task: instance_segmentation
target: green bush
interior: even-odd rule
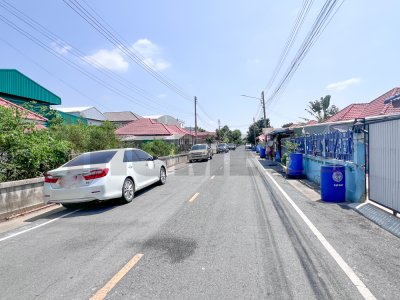
[[[56,168],[68,161],[70,154],[114,148],[119,148],[121,145],[119,140],[114,133],[115,129],[114,125],[108,121],[99,126],[89,126],[84,124],[70,125],[66,125],[61,122],[53,122],[48,130],[36,130],[34,124],[26,121],[25,117],[20,111],[8,108],[0,107],[0,182],[17,180],[37,177],[42,175],[46,171]]]
[[[174,155],[178,153],[178,147],[173,144],[160,140],[156,140],[154,141],[153,141],[142,144],[141,148],[145,151],[154,156],[160,157],[165,156]]]
[[[67,161],[69,154],[71,150],[70,145],[67,141],[54,139],[49,131],[45,130],[36,130],[33,124],[25,121],[20,112],[16,110],[0,107],[0,181],[10,181],[36,177],[41,176],[44,172],[57,167]]]

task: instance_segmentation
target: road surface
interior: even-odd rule
[[[0,234],[0,299],[244,299],[361,299],[365,298],[394,299],[400,297],[400,243],[398,239],[343,205],[328,204],[308,199],[276,172],[265,177],[258,169],[252,154],[241,147],[235,151],[216,155],[208,162],[189,164],[169,175],[166,185],[153,187],[137,193],[133,202],[127,205],[118,205],[112,202],[100,205],[87,205],[75,211],[59,208],[27,220],[24,226]],[[301,214],[315,227],[321,236],[314,232]],[[354,275],[366,288],[354,285]],[[321,241],[321,237],[330,245],[332,250]],[[287,197],[296,204],[297,211]],[[333,250],[343,261],[333,255]]]

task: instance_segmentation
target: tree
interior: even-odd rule
[[[248,130],[246,139],[248,143],[254,144],[256,138],[261,134],[262,134],[262,128],[264,128],[264,121],[265,120],[261,119],[250,125]],[[270,121],[267,117],[267,128],[270,128]],[[254,133],[255,131],[255,135]]]
[[[197,127],[197,131],[200,132],[206,132],[206,130],[198,126]]]
[[[318,100],[310,101],[308,106],[305,110],[315,118],[318,122],[319,123],[323,122],[329,118],[339,112],[339,108],[334,105],[330,106],[330,102],[331,96],[329,95],[324,96],[326,97],[322,97]],[[308,121],[308,119],[304,118],[304,119]]]
[[[228,143],[241,144],[241,131],[239,130],[230,130],[228,126],[226,125],[220,129],[216,129],[216,139],[221,142]]]

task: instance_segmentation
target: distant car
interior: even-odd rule
[[[210,147],[206,144],[195,144],[197,145],[193,145],[188,155],[189,161],[189,162],[198,161],[196,160],[207,161],[208,159],[212,159],[212,151]]]
[[[229,150],[235,150],[236,149],[236,145],[231,143],[230,143],[227,145]]]
[[[44,185],[44,197],[45,203],[59,203],[66,207],[71,207],[77,203],[87,202],[95,200],[102,201],[115,198],[119,198],[121,203],[128,203],[133,200],[135,192],[155,183],[165,184],[167,179],[166,166],[164,162],[142,150],[133,148],[126,148],[124,149],[118,149],[98,151],[85,153],[80,155],[58,168],[50,171],[45,174]]]
[[[228,148],[227,144],[223,143],[219,144],[218,143],[217,149],[217,153],[225,153],[229,152],[229,148]]]
[[[252,148],[252,144],[247,143],[246,145],[245,143],[245,150],[251,150]]]

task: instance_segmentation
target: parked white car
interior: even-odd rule
[[[139,149],[131,148],[98,151],[85,153],[80,155],[58,168],[50,171],[46,173],[44,181],[44,199],[45,203],[61,203],[64,207],[72,206],[77,203],[87,202],[96,200],[101,201],[115,198],[119,198],[122,203],[128,203],[133,200],[135,192],[155,183],[165,184],[167,179],[166,166],[164,162]]]

